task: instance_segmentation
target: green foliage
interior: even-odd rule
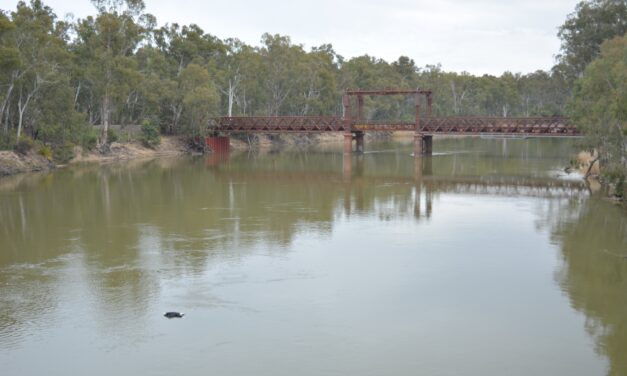
[[[70,161],[75,156],[74,151],[74,143],[66,142],[53,148],[53,158],[55,162],[60,163],[66,163]]]
[[[51,161],[53,158],[53,151],[49,146],[43,145],[39,150],[39,154],[44,157],[48,160]]]
[[[625,169],[618,168],[614,164],[613,168],[605,169],[603,174],[605,178],[609,183],[613,185],[613,192],[614,196],[623,198],[625,194],[625,182],[627,174]]]
[[[159,129],[157,125],[150,121],[144,121],[141,127],[141,132],[140,141],[147,147],[154,148],[160,144],[161,140]]]
[[[627,171],[627,37],[617,37],[604,43],[601,48],[600,56],[587,67],[582,78],[576,82],[572,107],[573,117],[576,122],[586,133],[586,140],[589,148],[597,150],[605,174],[609,174],[609,180],[622,185]]]
[[[22,135],[17,142],[14,147],[14,150],[18,153],[24,155],[28,154],[35,146],[35,142],[29,137],[24,135]]]
[[[96,148],[98,140],[98,135],[96,131],[93,127],[91,127],[85,131],[81,136],[79,140],[79,144],[85,149],[88,150],[92,150]]]
[[[107,142],[110,143],[117,142],[119,139],[118,133],[114,130],[110,128],[109,128],[107,132]]]
[[[588,64],[594,60],[599,54],[601,45],[604,41],[627,33],[627,2],[620,0],[589,0],[579,2],[576,7],[575,12],[569,15],[567,20],[559,29],[558,35],[562,41],[559,70],[560,68],[572,79],[580,77]]]

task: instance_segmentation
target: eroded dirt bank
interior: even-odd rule
[[[153,149],[143,146],[140,142],[119,143],[115,142],[110,145],[110,151],[104,154],[97,151],[89,151],[85,152],[81,147],[77,146],[74,150],[74,157],[67,163],[70,164],[93,162],[104,162],[108,161],[158,157],[159,156],[168,156],[190,154],[190,150],[182,139],[177,137],[167,137],[162,137],[160,145]],[[35,150],[32,150],[26,154],[22,154],[12,151],[0,151],[0,177],[29,172],[45,171],[63,166],[50,161]]]

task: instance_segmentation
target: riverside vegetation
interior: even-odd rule
[[[306,50],[287,36],[263,34],[260,46],[250,46],[237,39],[219,39],[195,25],[167,24],[159,27],[154,16],[147,14],[143,0],[92,0],[96,15],[70,21],[61,19],[40,0],[17,3],[16,9],[0,11],[0,149],[14,149],[26,154],[31,150],[56,161],[70,160],[75,145],[107,152],[109,143],[121,137],[109,126],[116,125],[144,124],[145,144],[155,144],[155,133],[193,138],[202,134],[210,117],[220,115],[341,115],[340,97],[344,88],[431,87],[435,96],[434,114],[438,116],[455,115],[527,116],[570,115],[589,134],[584,146],[594,151],[604,167],[606,178],[613,182],[621,196],[626,168],[625,144],[627,108],[627,64],[626,60],[627,4],[625,0],[596,0],[580,2],[559,29],[562,46],[555,67],[526,74],[506,72],[499,76],[446,72],[438,65],[420,66],[404,55],[392,63],[367,55],[344,59],[329,43]],[[393,97],[365,101],[365,117],[374,120],[391,117],[411,119],[413,110],[411,100],[399,101]]]

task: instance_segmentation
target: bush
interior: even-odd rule
[[[89,130],[85,131],[81,138],[81,146],[86,150],[92,150],[97,147],[98,137],[97,130],[90,126]]]
[[[621,166],[612,165],[614,166],[608,166],[603,173],[603,179],[612,186],[613,190],[613,195],[620,198],[624,197],[625,191],[625,184],[626,176],[625,172]]]
[[[53,156],[55,161],[59,163],[66,163],[70,161],[74,156],[74,144],[67,142],[63,144],[58,146],[53,149]]]
[[[17,143],[15,144],[14,149],[17,153],[24,155],[26,154],[34,148],[35,144],[33,140],[29,137],[24,135],[21,135]]]
[[[39,154],[44,157],[49,161],[51,161],[53,158],[53,153],[52,149],[48,146],[42,146],[39,151]]]
[[[152,122],[148,121],[144,121],[141,127],[140,141],[147,147],[153,148],[160,144],[161,139],[160,138],[159,127]]]
[[[7,135],[4,135],[0,134],[0,150],[13,150],[14,148],[13,138]]]
[[[118,133],[114,130],[110,128],[108,128],[107,133],[107,142],[110,144],[118,141],[119,139]]]

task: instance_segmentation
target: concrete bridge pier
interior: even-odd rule
[[[424,151],[423,149],[424,154],[430,156],[432,155],[433,145],[433,136],[431,135],[426,135],[423,137],[424,143]]]
[[[414,136],[414,157],[420,157],[424,155],[431,155],[433,147],[433,135],[424,135],[420,133],[416,133]]]
[[[352,152],[352,144],[353,136],[351,132],[348,132],[344,133],[344,154],[351,154]]]
[[[351,154],[353,151],[353,138],[355,141],[355,152],[360,153],[364,153],[364,132],[356,131],[358,132],[344,132],[344,154]]]
[[[356,152],[359,153],[363,153],[364,151],[364,132],[355,132],[356,148]]]
[[[414,157],[418,158],[422,156],[423,152],[423,135],[419,133],[414,134]]]

